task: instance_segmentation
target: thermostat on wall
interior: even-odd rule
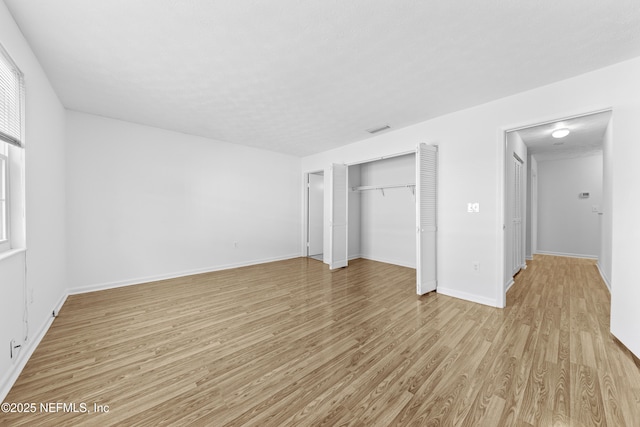
[[[583,193],[579,193],[579,198],[580,198],[584,199],[589,198],[590,193],[588,192],[581,192]]]

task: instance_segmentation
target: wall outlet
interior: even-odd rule
[[[480,265],[479,261],[473,261],[472,263],[472,267],[475,272],[479,271]]]
[[[239,247],[239,243],[236,241],[233,242],[234,248],[238,249],[237,248]]]
[[[479,213],[479,203],[477,202],[472,202],[467,204],[467,212],[470,213]]]
[[[15,339],[11,339],[10,342],[10,356],[11,360],[15,359],[18,355],[21,345],[17,345]]]

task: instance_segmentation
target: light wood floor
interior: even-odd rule
[[[74,413],[0,414],[2,425],[199,425],[222,426],[388,425],[543,426],[557,425],[640,426],[640,369],[632,355],[608,334],[610,297],[592,261],[539,255],[519,277],[508,294],[508,308],[501,310],[432,293],[420,298],[415,295],[414,269],[355,259],[347,269],[331,272],[319,261],[303,258],[75,296],[70,297],[4,402],[52,402],[108,405],[109,413]]]

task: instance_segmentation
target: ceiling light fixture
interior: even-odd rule
[[[553,131],[552,134],[551,134],[553,138],[563,138],[567,136],[570,132],[570,130],[566,128],[563,128]]]

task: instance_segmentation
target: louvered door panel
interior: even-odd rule
[[[416,156],[416,213],[417,235],[417,293],[421,295],[436,289],[437,285],[437,168],[437,147],[424,144],[420,144],[417,149]]]

